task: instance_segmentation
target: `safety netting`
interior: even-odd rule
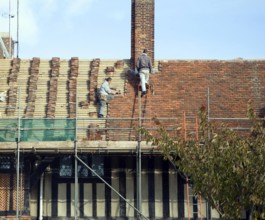
[[[76,127],[76,119],[20,119],[20,121],[17,119],[0,119],[0,142],[10,142],[21,141],[72,141],[75,139]]]

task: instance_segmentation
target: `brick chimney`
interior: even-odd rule
[[[131,27],[131,54],[132,68],[134,68],[136,60],[143,51],[143,49],[148,49],[148,54],[151,58],[153,63],[154,63],[154,12],[155,0],[132,0]]]

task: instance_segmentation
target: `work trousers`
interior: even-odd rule
[[[140,82],[142,90],[142,92],[146,92],[146,84],[148,84],[149,78],[149,69],[141,69],[139,73],[140,78]]]
[[[99,107],[99,113],[100,115],[104,115],[106,106],[106,104],[107,104],[115,97],[112,95],[106,95],[106,99],[104,100],[100,98],[99,103],[100,104]]]

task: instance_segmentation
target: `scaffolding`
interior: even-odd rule
[[[18,99],[18,107],[17,105],[18,114],[17,118],[1,118],[0,129],[1,133],[0,138],[0,142],[16,142],[16,198],[16,219],[19,219],[21,215],[19,201],[19,189],[22,189],[22,173],[20,163],[21,142],[34,141],[71,141],[73,144],[72,153],[74,153],[75,162],[74,181],[74,190],[75,194],[74,209],[74,218],[78,220],[78,161],[87,168],[105,184],[123,200],[137,212],[137,219],[149,219],[142,214],[142,191],[141,186],[142,182],[141,175],[142,170],[141,163],[142,157],[141,159],[142,151],[141,142],[143,141],[140,130],[138,131],[138,137],[136,149],[136,158],[137,196],[136,207],[128,202],[120,193],[109,184],[99,175],[85,162],[78,156],[78,132],[84,130],[86,131],[95,129],[100,130],[100,129],[107,130],[123,130],[132,131],[136,128],[79,128],[77,123],[81,120],[105,120],[105,118],[100,119],[82,118],[81,119],[77,117],[78,104],[77,95],[76,96],[76,111],[75,118],[68,119],[62,118],[58,119],[44,118],[39,119],[37,118],[21,118],[20,94],[20,90],[19,88]],[[139,118],[108,118],[108,120],[137,120],[139,128],[142,128],[142,122],[145,120],[153,120],[150,118],[142,117],[142,103],[141,98],[139,98]],[[207,101],[208,105],[208,121],[215,120],[250,120],[247,118],[218,118],[210,117],[210,92],[208,88],[208,97]],[[188,219],[190,220],[190,205],[189,200],[190,196],[189,185],[189,181],[186,177],[186,190],[188,213]],[[186,119],[188,118],[184,111],[183,116],[183,123],[185,139],[187,139],[187,134]],[[195,130],[196,140],[198,140],[198,119],[196,115],[195,120]],[[201,219],[203,218],[202,213],[201,197],[199,197],[200,207],[199,213]],[[178,120],[178,118],[156,118],[160,120]],[[206,200],[206,218],[208,219],[209,208]],[[248,128],[237,127],[236,129],[244,130]],[[145,128],[148,130],[158,130],[154,128]],[[169,131],[176,130],[170,127]],[[139,92],[138,97],[142,97]]]
[[[0,47],[4,54],[4,57],[9,59],[10,57],[10,55],[2,39],[2,36],[0,36]]]
[[[74,209],[74,218],[78,220],[78,162],[79,162],[86,167],[124,201],[137,212],[138,219],[149,219],[142,214],[141,205],[142,201],[141,196],[141,155],[142,154],[141,147],[142,138],[140,129],[138,132],[138,138],[136,150],[137,181],[137,208],[128,201],[115,189],[109,184],[78,156],[78,131],[95,129],[95,128],[78,128],[78,121],[83,120],[94,120],[91,119],[77,118],[78,103],[76,94],[76,111],[75,118],[67,119],[62,118],[58,119],[42,118],[21,118],[20,93],[20,88],[18,91],[18,107],[17,105],[18,114],[17,118],[2,118],[0,121],[0,131],[2,131],[0,137],[0,142],[15,142],[17,146],[16,151],[16,198],[16,219],[20,219],[21,215],[19,203],[19,189],[22,189],[22,174],[20,178],[21,171],[20,166],[20,160],[21,142],[38,141],[70,141],[74,144],[73,150],[75,157],[74,190],[75,194]],[[142,121],[147,120],[152,120],[152,118],[143,118],[140,113],[138,118],[108,118],[108,120],[139,120],[139,127],[142,127]],[[102,128],[104,130],[120,130],[134,131],[136,128]],[[43,181],[41,176],[40,192],[42,198],[43,185]],[[159,118],[159,120],[175,120],[178,118]],[[141,98],[139,98],[139,111],[141,114]],[[150,130],[154,130],[156,129],[148,128]],[[175,129],[167,129],[171,131]],[[101,120],[105,120],[103,117]],[[100,128],[96,128],[98,131]],[[100,119],[93,119],[96,120]]]

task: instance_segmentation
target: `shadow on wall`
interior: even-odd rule
[[[259,111],[259,115],[258,115],[260,118],[264,118],[265,116],[265,107],[261,108]],[[265,121],[263,121],[263,125],[265,128]]]
[[[127,75],[128,79],[128,83],[134,88],[134,93],[136,97],[138,94],[140,79],[139,74],[138,74],[133,70],[128,70]]]

